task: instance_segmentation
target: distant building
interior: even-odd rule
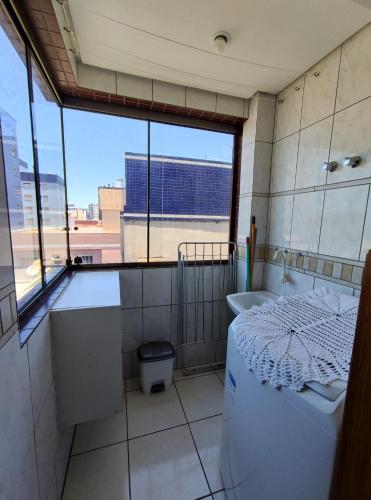
[[[102,222],[103,230],[107,231],[120,233],[120,214],[125,204],[125,189],[121,187],[114,187],[109,185],[107,186],[102,186],[98,187],[99,218]]]
[[[76,220],[78,220],[82,221],[87,220],[87,209],[83,208],[76,207],[74,204],[68,204],[68,212],[69,226],[73,226]]]
[[[0,113],[3,147],[4,163],[6,171],[6,181],[10,223],[12,230],[23,229],[24,227],[23,202],[21,186],[20,169],[20,161],[18,153],[16,130],[16,121],[4,110],[0,107]]]
[[[87,219],[90,220],[99,220],[99,204],[95,203],[91,203],[88,205],[87,214]]]
[[[42,214],[42,221],[44,226],[60,228],[66,226],[65,211],[65,187],[63,178],[55,174],[39,173],[40,183],[40,190]],[[37,222],[37,209],[35,189],[35,181],[33,172],[21,171],[20,174],[23,203],[24,217],[24,224],[26,228],[33,227]]]
[[[229,237],[230,206],[232,183],[232,163],[191,158],[155,155],[151,157],[150,176],[150,260],[176,260],[178,244],[183,241],[227,241]],[[125,171],[126,203],[121,216],[122,226],[122,246],[124,250],[124,260],[128,262],[146,260],[147,232],[147,155],[132,153],[125,153]]]

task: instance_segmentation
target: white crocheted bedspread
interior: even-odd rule
[[[240,353],[245,359],[247,367],[263,382],[267,381],[275,387],[286,386],[295,391],[302,390],[306,382],[315,381],[325,385],[335,380],[347,381],[352,350],[359,300],[354,297],[337,293],[326,288],[290,297],[281,297],[276,301],[251,308],[239,314],[233,323],[235,332],[235,342]]]

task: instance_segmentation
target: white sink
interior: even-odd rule
[[[227,295],[226,299],[229,307],[236,315],[245,310],[250,309],[253,305],[259,306],[265,303],[270,302],[277,300],[279,296],[270,292],[266,291],[257,291],[253,292],[246,292]]]

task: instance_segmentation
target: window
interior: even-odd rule
[[[62,141],[61,110],[33,58],[31,63],[32,73],[32,111],[34,126],[34,138],[36,146],[39,177],[42,189],[41,204],[41,228],[43,261],[46,284],[65,266],[67,255],[66,215],[65,198],[65,183]],[[61,258],[56,262],[53,256],[56,251]],[[44,217],[47,212],[48,216]]]
[[[232,168],[234,137],[228,134],[191,128],[157,123],[150,123],[150,147],[151,151],[150,174],[150,261],[172,261],[177,260],[178,245],[183,241],[199,241],[212,242],[229,241],[232,180]]]
[[[20,171],[34,177],[34,163],[28,83],[28,77],[26,59],[26,48],[24,44],[0,5],[0,66],[2,70],[0,74],[0,116],[2,143],[11,235],[18,307],[22,307],[42,286],[42,278],[37,218],[29,218],[23,206],[19,209],[21,201],[15,193],[22,190]],[[35,185],[29,186],[32,196],[36,196]]]
[[[234,136],[229,134],[105,115],[82,111],[65,109],[64,114],[67,180],[69,199],[69,216],[71,257],[82,256],[87,248],[92,252],[94,263],[173,261],[177,259],[177,251],[180,241],[229,241]],[[148,168],[148,143],[150,152],[150,164]],[[147,195],[148,183],[150,188],[149,200]]]
[[[70,253],[72,259],[89,254],[95,263],[143,262],[147,260],[147,167],[148,123],[144,121],[83,111],[63,109],[64,123],[68,202],[68,212],[70,232]],[[123,228],[123,218],[127,203],[127,180],[126,172],[127,158],[131,151],[141,155],[140,168],[141,182],[135,185],[135,208],[139,215],[140,221],[127,239]]]

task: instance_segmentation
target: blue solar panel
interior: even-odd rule
[[[193,164],[196,160],[182,158],[182,162],[177,162],[170,157],[161,160],[151,160],[150,179],[150,213],[155,214],[180,215],[229,216],[230,212],[232,181],[232,169],[219,166],[214,166],[202,160],[202,165]],[[136,158],[125,158],[126,196],[126,202],[125,213],[147,213],[147,162],[145,158],[140,156]],[[183,162],[188,159],[189,163]]]

